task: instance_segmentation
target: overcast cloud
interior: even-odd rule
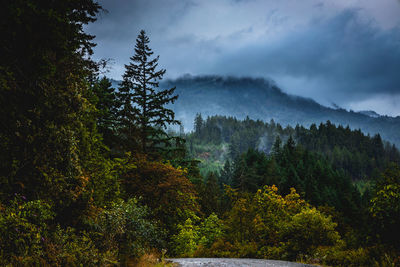
[[[189,73],[193,75],[200,74],[214,74],[261,77],[272,78],[285,92],[312,98],[325,105],[335,103],[340,106],[357,110],[371,109],[383,114],[396,116],[400,114],[400,3],[396,0],[241,0],[139,0],[135,1],[115,0],[99,1],[109,13],[102,13],[96,23],[89,26],[87,30],[96,36],[95,58],[113,58],[109,76],[119,80],[133,52],[134,41],[141,28],[149,34],[152,50],[160,56],[160,66],[167,69],[167,77],[174,78]]]

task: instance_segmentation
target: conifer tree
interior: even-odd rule
[[[101,9],[100,5],[93,0],[71,1],[53,1],[20,0],[10,1],[4,6],[4,16],[0,17],[2,28],[2,41],[0,47],[2,58],[0,65],[0,185],[0,202],[12,200],[18,194],[29,200],[41,200],[54,204],[58,220],[64,224],[77,219],[79,212],[86,207],[91,198],[93,203],[100,203],[105,200],[104,195],[108,193],[99,188],[110,190],[111,180],[108,161],[104,159],[101,153],[103,147],[95,126],[96,122],[94,106],[90,100],[93,96],[89,89],[89,81],[97,72],[96,63],[90,59],[94,37],[84,32],[84,25],[96,21],[96,15]]]
[[[280,135],[277,135],[275,141],[273,145],[272,152],[272,153],[274,156],[278,156],[281,150],[281,144],[282,142],[279,136]]]
[[[117,102],[115,89],[112,86],[111,82],[108,78],[104,77],[95,81],[92,86],[92,90],[95,96],[95,100],[94,100],[97,111],[97,126],[98,130],[103,136],[103,140],[105,144],[111,148],[115,145],[116,140],[115,135],[117,124],[116,126],[117,118]]]
[[[202,117],[200,113],[197,113],[194,121],[194,127],[196,136],[200,137],[202,128],[203,128],[204,124],[203,118]]]
[[[203,190],[200,191],[200,202],[202,209],[202,210],[206,216],[209,216],[214,211],[218,212],[220,208],[220,201],[221,195],[220,188],[218,185],[218,181],[215,172],[211,172],[207,174],[207,178],[204,185]]]
[[[233,169],[229,160],[227,159],[225,162],[223,169],[221,171],[220,178],[220,182],[223,187],[224,183],[226,185],[231,185],[232,181],[233,171]]]
[[[1,18],[2,32],[2,41],[0,47],[2,58],[0,65],[0,122],[0,183],[2,198],[7,199],[15,193],[23,194],[31,199],[38,198],[65,191],[60,185],[74,180],[81,173],[80,150],[80,134],[85,130],[85,122],[81,122],[91,108],[84,100],[87,86],[86,79],[92,72],[91,66],[95,63],[86,57],[91,54],[94,45],[91,41],[94,37],[83,32],[83,25],[96,20],[95,16],[101,7],[93,1],[77,1],[66,4],[60,1],[30,1],[10,1],[5,6]]]
[[[125,66],[126,70],[123,76],[123,80],[119,89],[119,99],[121,106],[119,114],[119,118],[122,127],[125,131],[125,138],[131,142],[130,149],[137,149],[143,153],[150,154],[156,154],[165,150],[172,145],[172,139],[165,131],[167,125],[174,124],[181,124],[175,118],[174,112],[166,107],[167,104],[174,103],[178,96],[174,95],[175,87],[164,90],[158,90],[159,83],[166,71],[165,69],[157,70],[159,57],[150,58],[154,54],[148,45],[150,41],[144,30],[142,30],[136,39],[135,54],[130,58],[131,62]]]

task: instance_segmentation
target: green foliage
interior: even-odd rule
[[[92,36],[83,33],[83,25],[94,21],[100,6],[92,1],[47,2],[31,0],[27,1],[11,1],[4,5],[5,15],[1,17],[3,28],[3,41],[0,47],[3,58],[0,68],[1,89],[0,93],[1,119],[2,125],[0,133],[0,182],[2,189],[0,196],[1,200],[10,200],[15,192],[20,193],[31,199],[51,199],[60,204],[74,197],[70,189],[80,183],[79,179],[85,171],[82,167],[84,161],[81,157],[87,144],[81,138],[82,135],[91,135],[88,125],[88,116],[93,108],[86,98],[88,88],[87,77],[93,74],[95,65],[86,55],[91,55]]]
[[[110,148],[114,148],[119,147],[118,139],[117,134],[117,124],[118,120],[117,115],[118,103],[115,90],[112,86],[111,82],[108,78],[104,77],[101,79],[96,79],[91,86],[91,90],[94,96],[92,101],[96,108],[96,122],[98,130],[102,135],[104,143]]]
[[[221,204],[222,192],[219,186],[216,175],[211,172],[206,178],[206,180],[202,186],[198,189],[199,195],[199,203],[201,207],[201,211],[203,212],[205,216],[210,216],[214,211],[221,215]]]
[[[199,140],[193,140],[193,137],[188,136],[186,143],[189,156],[197,159],[200,161],[199,164],[200,171],[203,177],[207,176],[208,173],[213,172],[217,173],[222,169],[224,161],[228,154],[228,144],[223,143],[218,145],[211,143],[204,144],[196,142]]]
[[[107,255],[98,250],[92,240],[86,232],[77,233],[75,229],[68,227],[64,229],[59,226],[51,227],[51,222],[55,219],[55,214],[52,207],[43,201],[39,200],[25,202],[20,200],[13,200],[8,206],[0,211],[0,263],[3,265],[16,265],[20,266],[43,265],[61,266],[81,264],[86,265],[100,264],[105,262]]]
[[[184,257],[191,257],[197,248],[199,239],[199,227],[193,224],[192,220],[189,217],[183,224],[178,225],[178,231],[179,231],[177,235],[173,236],[172,240],[172,244],[173,250],[174,255],[178,255]]]
[[[369,211],[374,223],[375,229],[379,238],[382,242],[398,249],[400,249],[399,241],[400,235],[398,229],[400,222],[400,167],[397,165],[393,165],[385,171],[381,179],[377,184],[374,194],[370,202],[370,206]]]
[[[210,248],[213,243],[218,239],[222,237],[223,233],[223,224],[216,214],[213,213],[203,221],[201,223],[199,229],[199,236],[200,234],[199,244],[204,246],[205,247]]]
[[[196,116],[194,120],[194,132],[196,136],[200,137],[202,133],[201,134],[204,122],[203,118],[202,118],[201,114],[197,113],[199,114],[196,114]]]
[[[385,265],[374,264],[374,260],[370,256],[368,250],[363,248],[355,249],[347,249],[340,245],[333,247],[319,247],[314,253],[312,257],[304,258],[307,260],[313,262],[317,264],[322,264],[332,266],[383,266]]]
[[[137,219],[142,228],[126,227],[127,242],[120,240],[121,245],[131,246],[130,250],[119,248],[114,251],[108,250],[95,241],[100,233],[88,228],[87,222],[99,215],[99,207],[116,205],[120,192],[121,165],[124,160],[110,158],[109,148],[104,145],[103,140],[110,146],[114,146],[113,140],[116,112],[115,94],[107,79],[98,80],[98,65],[90,59],[93,37],[83,31],[84,25],[94,21],[101,7],[92,0],[72,1],[17,1],[6,2],[3,7],[5,14],[1,19],[4,30],[1,51],[6,57],[0,64],[0,86],[1,122],[3,126],[0,131],[0,203],[1,263],[17,265],[82,265],[86,266],[103,265],[105,261],[116,261],[116,254],[130,253],[132,257],[141,252],[140,245],[145,246],[138,232],[147,230],[149,235],[155,231],[141,219],[142,213],[135,214],[140,208],[130,208],[132,203],[123,206],[129,214],[125,216],[127,221]],[[138,247],[132,248],[133,236],[137,234]],[[18,201],[14,200],[14,195],[22,196]]]
[[[232,171],[226,171],[223,173],[225,181],[231,181],[232,187],[242,192],[254,192],[266,185],[277,185],[282,193],[289,193],[292,186],[308,201],[314,205],[328,205],[334,207],[343,214],[348,221],[352,218],[357,217],[361,212],[361,197],[357,190],[352,184],[348,176],[341,172],[335,171],[333,167],[322,157],[317,154],[309,152],[302,147],[287,143],[281,148],[276,150],[273,154],[269,156],[262,152],[256,150],[250,149],[239,157],[233,162]],[[226,177],[226,173],[230,173],[231,177]]]
[[[376,169],[383,171],[389,162],[393,162],[400,163],[400,154],[396,147],[383,141],[378,134],[372,137],[364,135],[360,130],[352,130],[348,127],[336,126],[328,121],[317,126],[313,123],[308,130],[302,126],[297,126],[294,128],[288,126],[284,128],[272,120],[269,124],[258,120],[256,121],[247,118],[241,121],[233,117],[217,116],[212,116],[203,121],[201,128],[201,136],[196,131],[187,137],[195,144],[200,145],[211,143],[217,145],[226,142],[229,146],[229,159],[234,160],[250,148],[269,153],[276,154],[280,149],[280,142],[286,142],[291,135],[294,141],[309,150],[323,155],[331,164],[336,170],[343,169],[353,180],[366,179],[370,178]]]
[[[223,222],[219,219],[217,215],[213,213],[198,224],[194,224],[194,221],[198,221],[199,218],[188,219],[182,224],[178,225],[179,232],[173,236],[172,240],[172,244],[173,250],[174,255],[184,257],[192,257],[198,255],[209,254],[211,249],[211,245],[216,241],[223,236]]]
[[[149,154],[153,155],[159,153],[167,147],[171,146],[171,139],[165,131],[167,125],[174,124],[181,124],[174,117],[174,112],[166,107],[167,104],[174,103],[178,96],[174,95],[175,88],[164,90],[158,90],[159,83],[166,71],[165,69],[157,70],[159,56],[152,59],[150,58],[153,54],[152,50],[148,47],[149,39],[144,30],[141,31],[136,40],[135,53],[131,58],[131,62],[125,66],[126,70],[123,76],[123,80],[119,89],[118,95],[120,104],[119,121],[124,132],[125,138],[134,145],[127,150],[137,150],[145,154]]]
[[[40,258],[43,253],[43,241],[48,233],[48,222],[54,219],[55,215],[50,205],[40,200],[25,202],[14,200],[11,203],[0,210],[0,245],[1,257],[4,262],[11,262],[14,257],[20,258],[25,260],[30,257],[35,258]]]
[[[85,266],[96,265],[105,265],[114,261],[115,261],[115,252],[109,251],[104,252],[99,250],[88,232],[83,231],[79,232],[75,228],[67,227],[65,230],[58,225],[53,231],[49,233],[49,237],[43,241],[45,250],[41,264],[55,266],[74,266],[81,265]],[[31,262],[27,265],[30,265],[34,262]]]
[[[98,242],[105,251],[110,250],[118,251],[120,259],[129,256],[138,258],[145,253],[149,252],[153,249],[164,247],[162,240],[164,240],[163,232],[154,221],[150,220],[151,216],[149,209],[147,207],[140,205],[136,199],[130,199],[126,201],[121,200],[112,204],[109,208],[103,210],[95,219],[92,225],[98,234],[96,238]]]
[[[333,246],[341,242],[341,238],[336,229],[337,224],[332,221],[330,217],[317,210],[301,199],[293,188],[289,194],[284,197],[278,194],[278,188],[274,186],[268,187],[267,185],[263,190],[259,190],[253,195],[239,193],[236,191],[228,188],[228,194],[231,198],[233,202],[232,207],[223,223],[226,225],[226,233],[223,237],[229,244],[233,244],[234,248],[229,251],[228,255],[235,256],[257,257],[290,260],[295,260],[304,255],[312,256],[319,246]],[[215,244],[221,244],[218,240]],[[219,250],[224,249],[219,246]]]
[[[316,248],[320,246],[331,246],[336,245],[340,238],[339,234],[335,229],[337,225],[336,223],[332,222],[331,218],[324,215],[314,208],[310,209],[304,209],[299,213],[293,216],[290,223],[285,228],[284,226],[282,236],[283,240],[287,240],[285,246],[289,254],[292,253],[296,256],[297,254],[312,255]]]

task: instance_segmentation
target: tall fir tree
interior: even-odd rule
[[[95,110],[90,98],[89,80],[97,75],[96,63],[90,59],[94,37],[84,32],[84,25],[96,21],[96,15],[102,8],[93,0],[71,1],[53,1],[17,0],[9,1],[5,6],[1,17],[2,41],[0,47],[2,58],[0,65],[0,175],[0,201],[9,201],[19,194],[30,200],[40,199],[54,204],[57,215],[63,223],[76,219],[80,209],[85,209],[89,200],[93,198],[94,202],[105,200],[97,191],[93,193],[93,188],[110,188],[106,173],[110,173],[106,166],[108,162],[101,156],[102,145],[96,129]]]
[[[163,90],[158,89],[159,83],[166,71],[165,69],[157,70],[158,64],[159,56],[152,58],[153,53],[151,49],[148,45],[150,41],[144,30],[141,31],[136,40],[135,54],[130,58],[131,62],[125,66],[125,71],[118,95],[121,106],[119,114],[119,119],[124,130],[124,137],[130,141],[130,149],[137,150],[145,154],[156,155],[168,150],[172,145],[172,138],[165,131],[168,125],[181,123],[175,119],[175,113],[166,107],[167,104],[173,103],[177,100],[178,96],[174,95],[175,87]]]
[[[233,169],[231,165],[231,162],[227,159],[225,162],[223,169],[221,170],[220,179],[220,184],[222,188],[225,185],[231,185],[232,183]]]
[[[281,146],[282,142],[279,136],[280,135],[277,135],[271,151],[274,156],[278,156],[281,151]]]
[[[220,188],[218,184],[218,180],[216,175],[214,172],[210,172],[207,176],[204,184],[199,194],[201,207],[204,214],[208,217],[212,212],[216,212],[219,213],[220,209],[221,192]]]
[[[116,136],[117,122],[117,107],[118,107],[115,90],[112,86],[111,82],[108,78],[104,77],[95,81],[94,81],[92,86],[92,90],[95,96],[94,102],[97,110],[97,125],[98,131],[102,134],[104,143],[110,148],[114,148],[116,144],[117,140]]]
[[[204,121],[200,113],[197,113],[194,120],[194,127],[195,133],[197,137],[201,137],[201,131],[203,127],[204,123]]]

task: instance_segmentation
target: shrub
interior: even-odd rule
[[[314,208],[305,208],[300,212],[291,217],[290,222],[281,230],[281,239],[286,243],[285,246],[287,251],[291,257],[289,259],[295,259],[298,254],[310,255],[319,246],[329,246],[336,245],[340,238],[339,233],[335,231],[336,223],[332,222],[331,218],[326,216]]]
[[[132,257],[137,258],[155,248],[163,248],[164,232],[156,225],[158,224],[150,219],[150,210],[145,206],[139,204],[137,199],[130,199],[126,202],[121,200],[112,204],[110,208],[103,210],[94,221],[93,224],[94,230],[98,233],[97,238],[97,242],[103,251],[114,250],[118,250],[120,259],[127,257]]]
[[[55,214],[54,214],[50,205],[40,200],[25,202],[15,199],[7,206],[0,210],[0,247],[2,263],[9,263],[14,261],[18,261],[24,262],[30,259],[29,261],[35,259],[39,262],[43,262],[43,242],[48,235],[48,230],[47,222],[53,219]]]
[[[7,207],[0,210],[0,265],[7,265],[28,266],[35,265],[68,266],[81,265],[97,265],[105,262],[105,255],[98,251],[86,232],[78,232],[72,228],[63,229],[58,225],[52,225],[55,214],[50,205],[41,200],[30,201],[26,202],[16,199],[10,203]]]
[[[223,225],[221,221],[216,214],[212,213],[209,217],[205,218],[199,225],[194,225],[192,219],[188,218],[184,224],[178,225],[179,233],[173,236],[172,241],[173,253],[176,255],[186,257],[198,256],[211,255],[213,254],[212,250],[209,250],[214,242],[223,236]],[[198,217],[193,217],[193,220],[198,220]]]
[[[173,251],[174,255],[186,257],[191,257],[197,248],[199,239],[199,227],[194,225],[191,219],[189,217],[184,224],[177,225],[179,230],[178,234],[174,235],[172,239],[172,243]]]
[[[222,222],[218,217],[216,214],[212,213],[209,217],[204,220],[200,225],[199,232],[200,237],[199,244],[209,248],[213,243],[223,235]]]
[[[123,187],[127,196],[140,196],[142,202],[152,209],[155,216],[171,234],[177,234],[177,225],[185,221],[190,218],[200,210],[196,200],[197,199],[194,186],[186,176],[188,172],[184,169],[174,167],[170,164],[157,161],[150,161],[143,155],[134,155],[136,156],[128,159],[128,163],[136,168],[127,168],[121,176]]]

